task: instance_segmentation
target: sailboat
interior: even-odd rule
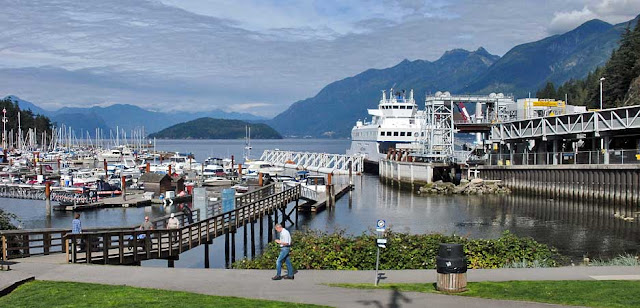
[[[249,125],[245,126],[245,145],[243,153],[244,158],[243,156],[245,162],[250,161],[250,156],[252,147],[251,146],[250,144],[251,130]]]

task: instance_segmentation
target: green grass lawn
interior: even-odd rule
[[[128,307],[152,308],[161,307],[173,308],[206,307],[322,307],[315,305],[301,304],[231,297],[213,296],[185,292],[143,288],[84,283],[41,281],[33,281],[19,287],[7,296],[0,298],[0,307],[10,307],[14,308],[23,307]]]
[[[640,307],[640,281],[592,281],[520,281],[498,282],[477,282],[468,284],[469,291],[455,295],[504,300],[513,300],[593,307]],[[442,293],[435,290],[435,284],[425,284],[415,283],[413,284],[380,284],[377,288],[391,289],[395,288],[400,291],[419,292]],[[330,284],[331,286],[353,288],[376,289],[372,284]]]

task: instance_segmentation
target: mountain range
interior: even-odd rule
[[[414,89],[416,101],[423,102],[426,94],[438,91],[447,91],[458,94],[488,94],[492,92],[501,92],[521,97],[535,92],[549,81],[559,84],[570,79],[582,78],[595,68],[606,63],[628,25],[635,25],[639,16],[631,21],[614,25],[598,20],[591,20],[566,33],[545,38],[541,40],[516,46],[501,57],[489,54],[483,47],[475,51],[455,50],[446,52],[441,58],[433,62],[421,60],[410,61],[406,60],[392,67],[384,69],[370,69],[355,76],[331,83],[322,89],[316,96],[296,102],[268,123],[285,136],[348,137],[356,120],[366,117],[368,108],[376,108],[383,89]]]
[[[71,126],[79,131],[93,133],[97,127],[105,130],[119,128],[128,131],[135,128],[144,127],[147,133],[155,132],[176,124],[204,117],[244,120],[254,122],[264,122],[274,128],[281,134],[288,137],[325,137],[342,138],[349,137],[351,129],[355,122],[368,116],[367,109],[377,107],[382,90],[397,89],[414,89],[416,101],[423,102],[426,94],[438,91],[447,91],[457,94],[488,94],[492,92],[501,92],[521,97],[534,93],[549,81],[559,85],[567,80],[582,78],[597,67],[604,65],[618,44],[622,34],[629,25],[635,25],[640,15],[631,21],[613,25],[600,20],[591,20],[564,34],[554,35],[534,42],[517,45],[501,57],[491,54],[481,47],[474,51],[455,49],[444,53],[441,58],[434,61],[418,60],[405,60],[392,67],[381,69],[370,69],[356,75],[328,84],[313,97],[295,102],[284,111],[270,120],[246,113],[226,112],[218,109],[207,112],[160,112],[147,110],[133,105],[117,104],[105,107],[67,107],[54,111],[48,111],[15,96],[8,96],[23,108],[48,116],[59,125]]]
[[[58,126],[64,125],[75,130],[77,135],[80,131],[85,136],[87,131],[93,136],[96,128],[100,128],[108,135],[109,128],[113,130],[117,128],[127,131],[144,127],[146,133],[152,133],[176,124],[204,117],[223,119],[235,119],[251,121],[261,121],[266,119],[249,113],[226,112],[219,109],[206,112],[160,112],[147,110],[137,106],[128,104],[116,104],[104,107],[99,106],[87,107],[66,107],[53,111],[45,110],[30,102],[13,95],[6,97],[19,105],[21,109],[31,109],[34,113],[48,116]]]

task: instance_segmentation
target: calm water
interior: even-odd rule
[[[625,222],[613,217],[614,209],[604,205],[552,200],[517,195],[507,196],[434,196],[428,197],[416,195],[380,183],[376,176],[366,175],[354,178],[356,187],[354,191],[337,202],[335,210],[300,216],[299,228],[308,228],[332,231],[340,229],[356,235],[374,227],[376,219],[384,219],[397,231],[420,233],[436,232],[461,235],[477,238],[494,238],[508,230],[519,236],[529,236],[541,242],[557,247],[560,251],[576,260],[581,260],[584,254],[593,258],[614,256],[625,252],[636,253],[640,242],[640,224],[636,222]],[[200,162],[209,156],[226,157],[230,155],[242,158],[243,140],[201,140],[175,141],[157,140],[157,149],[194,153]],[[43,201],[0,199],[0,207],[19,215],[23,228],[50,227],[70,227],[71,213],[54,212],[50,220],[45,219]],[[252,157],[258,158],[264,149],[273,149],[336,153],[343,153],[351,141],[345,140],[324,140],[287,139],[283,140],[252,140]],[[114,226],[139,224],[145,215],[155,217],[165,215],[165,211],[157,207],[146,208],[108,209],[82,213],[83,226]],[[181,254],[177,267],[203,267],[203,247]],[[217,239],[211,247],[211,266],[224,267],[224,239]],[[241,258],[244,254],[241,229],[236,238],[236,257]],[[166,266],[166,261],[147,261],[144,266]]]

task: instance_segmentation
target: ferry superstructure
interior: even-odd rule
[[[351,146],[346,153],[348,155],[362,155],[367,162],[377,164],[381,158],[385,157],[389,148],[397,148],[399,143],[408,146],[412,143],[416,144],[420,139],[424,137],[424,132],[423,128],[425,116],[425,111],[419,109],[414,99],[413,90],[410,90],[407,98],[405,90],[396,92],[392,88],[388,94],[383,90],[377,109],[368,109],[368,113],[371,117],[371,122],[361,121],[357,121],[351,132]]]

